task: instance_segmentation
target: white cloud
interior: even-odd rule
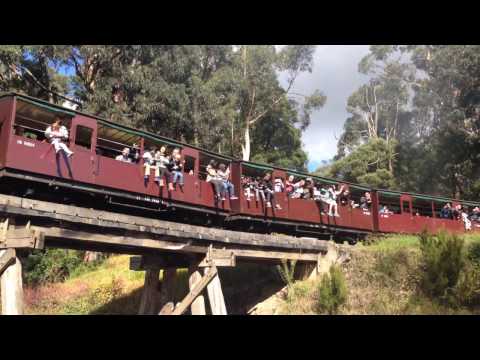
[[[314,55],[314,68],[312,73],[304,73],[299,76],[292,91],[307,95],[318,89],[324,92],[327,97],[327,101],[324,107],[312,114],[311,124],[307,130],[303,133],[302,138],[311,163],[315,163],[331,159],[336,154],[337,146],[337,138],[341,135],[344,123],[349,115],[345,108],[349,96],[362,84],[368,81],[368,77],[358,73],[358,64],[362,57],[368,53],[369,45],[318,45]],[[283,85],[286,80],[285,73],[280,78]]]

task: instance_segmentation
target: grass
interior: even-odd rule
[[[145,272],[129,270],[129,255],[123,255],[110,257],[92,271],[82,271],[77,274],[73,274],[65,282],[50,284],[33,288],[25,288],[26,314],[137,314],[144,280]],[[179,270],[178,275],[183,286],[179,286],[177,290],[177,299],[184,294],[186,286],[187,270]]]
[[[408,248],[410,249],[415,248],[420,248],[420,243],[418,237],[414,235],[400,234],[392,234],[394,235],[376,236],[369,236],[364,244],[359,244],[358,247],[366,250],[376,252],[381,251],[385,252]]]
[[[420,247],[419,237],[417,235],[399,234],[390,234],[386,235],[377,235],[369,236],[364,243],[358,244],[357,247],[366,250],[375,252],[382,251],[387,252],[392,251],[396,251],[400,249],[419,249]],[[476,233],[466,233],[463,237],[467,245],[475,243],[480,243],[480,234]]]
[[[346,279],[348,296],[346,304],[340,307],[338,313],[343,314],[393,315],[418,314],[448,315],[452,314],[467,315],[480,313],[479,307],[441,304],[437,299],[428,296],[421,291],[421,281],[423,273],[423,261],[419,238],[415,236],[398,234],[368,239],[365,244],[359,244],[351,250],[351,260],[342,267]],[[315,290],[320,280],[313,281],[296,282],[291,286],[292,292],[284,298],[283,303],[279,305],[283,314],[313,314],[318,313],[315,308]],[[474,247],[476,251],[470,254],[479,263],[480,256],[480,235],[467,233],[464,237],[466,247]]]

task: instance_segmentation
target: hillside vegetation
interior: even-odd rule
[[[333,313],[325,304],[325,292],[328,296],[328,283],[325,279],[313,281],[301,281],[291,284],[279,303],[279,308],[275,310],[280,314],[424,314],[480,314],[480,237],[471,235],[461,238],[441,233],[438,237],[424,235],[420,237],[396,235],[378,239],[370,239],[371,243],[357,246],[351,251],[351,260],[338,269],[341,275],[337,275],[337,287],[344,286],[346,294],[341,292],[331,293],[327,302],[343,300]]]
[[[367,242],[351,248],[351,260],[340,267],[333,267],[328,275],[316,280],[298,281],[283,277],[289,284],[283,289],[282,276],[275,267],[247,264],[231,269],[221,269],[220,277],[229,313],[244,314],[257,305],[256,314],[480,314],[480,236],[470,235],[463,238],[442,234],[437,237],[423,235],[423,237],[399,235],[367,239]],[[55,282],[44,282],[35,286],[27,285],[25,290],[26,314],[137,314],[145,272],[129,271],[129,255],[119,255],[110,257],[88,268],[74,271],[63,280]],[[179,270],[179,280],[175,300],[179,301],[187,292],[187,269]]]
[[[115,255],[85,269],[81,264],[78,270],[74,271],[62,281],[54,282],[44,282],[25,286],[26,314],[137,314],[139,307],[145,272],[129,270],[129,255]],[[243,264],[232,269],[226,268],[219,269],[223,291],[226,300],[229,313],[238,314],[246,313],[248,309],[256,303],[258,298],[263,299],[275,293],[282,285],[279,277],[274,267],[250,264]],[[179,269],[177,273],[177,284],[175,290],[175,302],[179,301],[188,293],[188,269]]]

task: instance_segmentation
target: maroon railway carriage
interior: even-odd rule
[[[464,232],[464,224],[460,221],[439,218],[439,211],[445,202],[459,203],[474,207],[479,204],[429,196],[371,189],[360,185],[345,183],[351,194],[351,199],[358,201],[366,190],[372,193],[372,205],[370,211],[339,205],[340,217],[329,217],[322,209],[322,204],[316,201],[288,198],[284,192],[275,194],[275,199],[282,209],[265,208],[261,200],[247,201],[241,187],[241,175],[262,176],[269,170],[274,177],[285,179],[292,173],[297,179],[312,176],[284,169],[237,160],[143,131],[136,130],[90,115],[68,109],[23,95],[11,93],[0,97],[0,175],[3,179],[18,179],[32,183],[53,185],[73,191],[86,192],[103,196],[113,205],[121,204],[132,209],[186,209],[196,216],[211,214],[222,217],[225,225],[239,223],[246,227],[250,223],[264,223],[278,225],[302,235],[309,234],[364,234],[372,232],[392,232],[417,233],[426,228],[432,232],[444,228],[454,232]],[[164,145],[180,148],[185,161],[184,190],[167,191],[167,186],[161,190],[151,176],[149,182],[145,185],[143,163],[125,163],[114,160],[124,147],[133,148],[136,143],[139,147],[141,156],[145,148]],[[212,158],[231,166],[232,179],[238,199],[215,203],[213,188],[206,180],[205,167]],[[61,115],[69,131],[69,146],[75,153],[69,170],[61,157],[57,158],[51,144],[46,141],[44,132],[57,115]],[[313,177],[317,182],[336,185],[340,181],[319,177]],[[379,215],[380,205],[388,205],[394,212],[388,215]],[[420,211],[419,217],[413,214]]]

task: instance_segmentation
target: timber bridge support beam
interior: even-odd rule
[[[161,314],[183,314],[190,308],[192,314],[205,314],[205,299],[202,294],[207,293],[212,314],[227,314],[217,268],[226,266],[233,267],[238,260],[275,263],[287,260],[297,260],[310,277],[323,272],[333,258],[337,258],[338,246],[330,242],[316,239],[279,235],[259,234],[189,225],[179,223],[53,203],[10,196],[0,194],[0,265],[2,308],[2,314],[23,314],[22,269],[17,249],[40,249],[51,247],[140,255],[131,259],[130,269],[146,271],[145,285],[139,312],[143,314],[159,314],[155,304],[161,303]],[[177,304],[172,301],[178,268],[189,268],[189,294]],[[159,292],[159,272],[163,271],[163,281]]]

